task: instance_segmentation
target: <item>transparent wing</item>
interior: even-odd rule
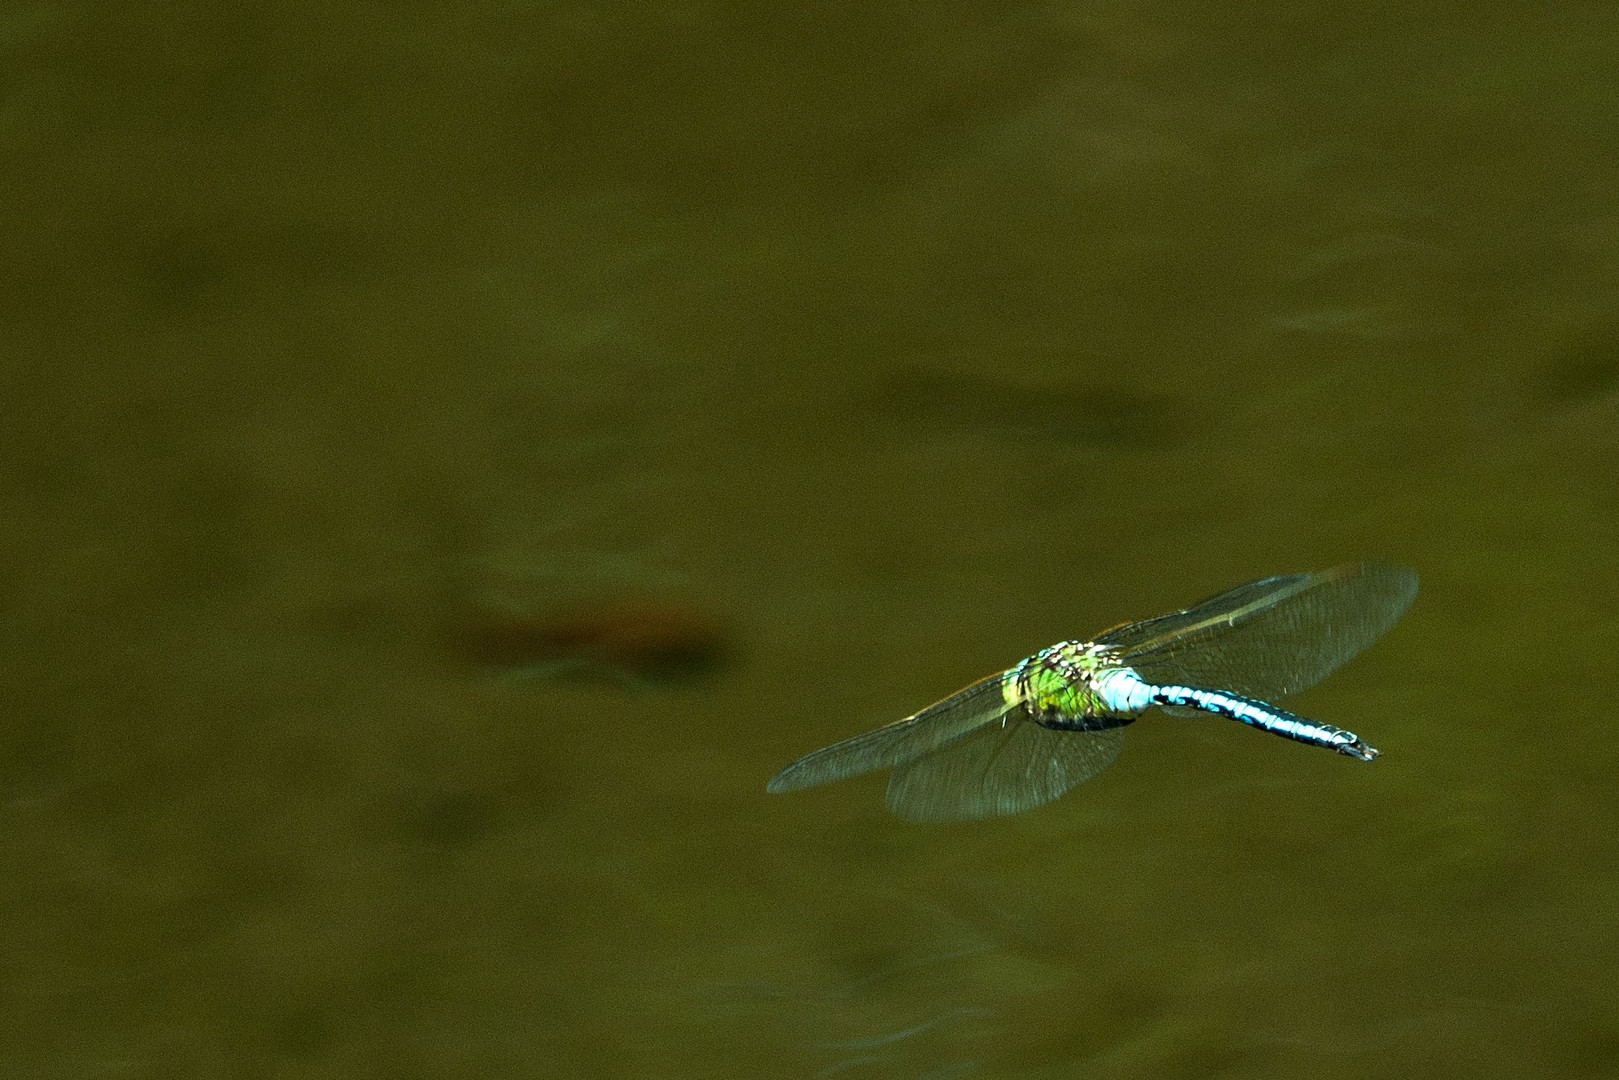
[[[1000,720],[1009,710],[1001,688],[1007,673],[1003,672],[973,684],[907,718],[852,737],[816,751],[783,768],[767,783],[767,791],[777,793],[799,790],[873,770],[898,766],[945,746],[980,727]]]
[[[1039,726],[1020,709],[1008,713],[1005,724],[983,727],[929,755],[896,768],[889,781],[886,804],[898,817],[926,821],[951,821],[1014,814],[1047,803],[1106,768],[1117,757],[1122,740],[1123,727],[1092,731],[1058,731]]]
[[[1128,655],[1209,622],[1225,623],[1234,618],[1241,619],[1244,613],[1273,606],[1307,587],[1313,575],[1294,574],[1260,579],[1235,586],[1185,609],[1148,619],[1111,628],[1095,638],[1096,642],[1110,645]]]
[[[1267,578],[1237,586],[1185,610],[1112,629],[1095,640],[1120,650],[1123,659],[1147,681],[1220,688],[1263,700],[1275,700],[1313,686],[1388,630],[1409,607],[1417,591],[1417,574],[1406,567],[1367,562],[1344,565],[1318,572]]]

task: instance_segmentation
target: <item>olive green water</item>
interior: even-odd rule
[[[1294,5],[1273,0],[1196,13],[1168,4],[748,5],[13,5],[0,19],[0,634],[0,1077],[1529,1077],[1619,1075],[1619,670],[1619,15],[1604,5],[1559,5],[1554,17],[1465,5]],[[1369,766],[1212,720],[1144,719],[1113,768],[1051,806],[1004,821],[922,828],[886,816],[878,777],[781,798],[763,793],[768,775],[802,752],[906,713],[1045,644],[1174,608],[1247,578],[1370,557],[1409,563],[1424,582],[1414,610],[1377,646],[1289,708],[1356,731],[1384,752]],[[617,653],[519,675],[458,653],[452,629],[470,620],[584,618],[620,604],[659,606],[720,635],[717,660],[653,676]]]

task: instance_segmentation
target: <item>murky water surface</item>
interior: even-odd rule
[[[1432,1077],[1613,1075],[1619,1068],[1619,747],[1612,735],[1619,640],[1619,15],[1601,4],[1499,13],[1440,4],[1303,6],[1272,0],[1189,13],[1185,6],[592,4],[387,7],[33,4],[3,14],[0,501],[0,1077]],[[1394,632],[1292,708],[1360,733],[1385,753],[1369,766],[1214,721],[1152,717],[1132,727],[1117,765],[1053,805],[1004,821],[920,828],[884,814],[879,777],[773,798],[763,782],[801,752],[901,715],[1051,642],[1171,609],[1247,578],[1370,557],[1416,566],[1423,592]]]

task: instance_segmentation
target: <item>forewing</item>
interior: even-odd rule
[[[794,791],[878,769],[899,766],[947,745],[981,727],[998,721],[1009,711],[1002,689],[1004,672],[975,683],[903,720],[854,736],[814,752],[785,767],[770,780],[766,789],[773,793]]]
[[[1184,611],[1117,628],[1099,637],[1097,642],[1119,648],[1123,660],[1149,682],[1214,687],[1265,700],[1275,700],[1313,686],[1388,630],[1409,607],[1417,591],[1417,574],[1406,567],[1370,562],[1349,564],[1318,572],[1264,579],[1238,586]]]
[[[1096,643],[1109,645],[1127,656],[1138,650],[1147,650],[1180,634],[1195,632],[1198,628],[1243,619],[1245,614],[1274,605],[1308,587],[1313,574],[1294,574],[1259,579],[1235,586],[1184,609],[1137,622],[1123,624],[1105,631],[1094,639]]]
[[[896,768],[889,781],[886,805],[898,816],[912,820],[949,821],[1015,814],[1047,803],[1106,768],[1117,757],[1122,739],[1123,727],[1092,731],[1064,731],[1049,729],[1029,720],[1021,708],[1008,712],[1004,723],[983,727],[933,753]]]

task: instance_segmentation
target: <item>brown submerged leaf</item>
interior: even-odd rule
[[[1043,385],[1035,383],[912,368],[897,372],[878,385],[877,404],[881,410],[906,422],[926,426],[943,433],[958,432],[1004,438],[1046,438],[1101,447],[1128,449],[1144,448],[1173,441],[1179,407],[1173,396],[1104,386]]]
[[[450,636],[453,653],[479,667],[498,669],[552,668],[559,674],[590,675],[624,675],[659,683],[680,681],[708,674],[718,665],[725,651],[723,634],[715,622],[683,607],[656,601],[605,601],[600,604],[541,614],[475,612],[453,625]]]

